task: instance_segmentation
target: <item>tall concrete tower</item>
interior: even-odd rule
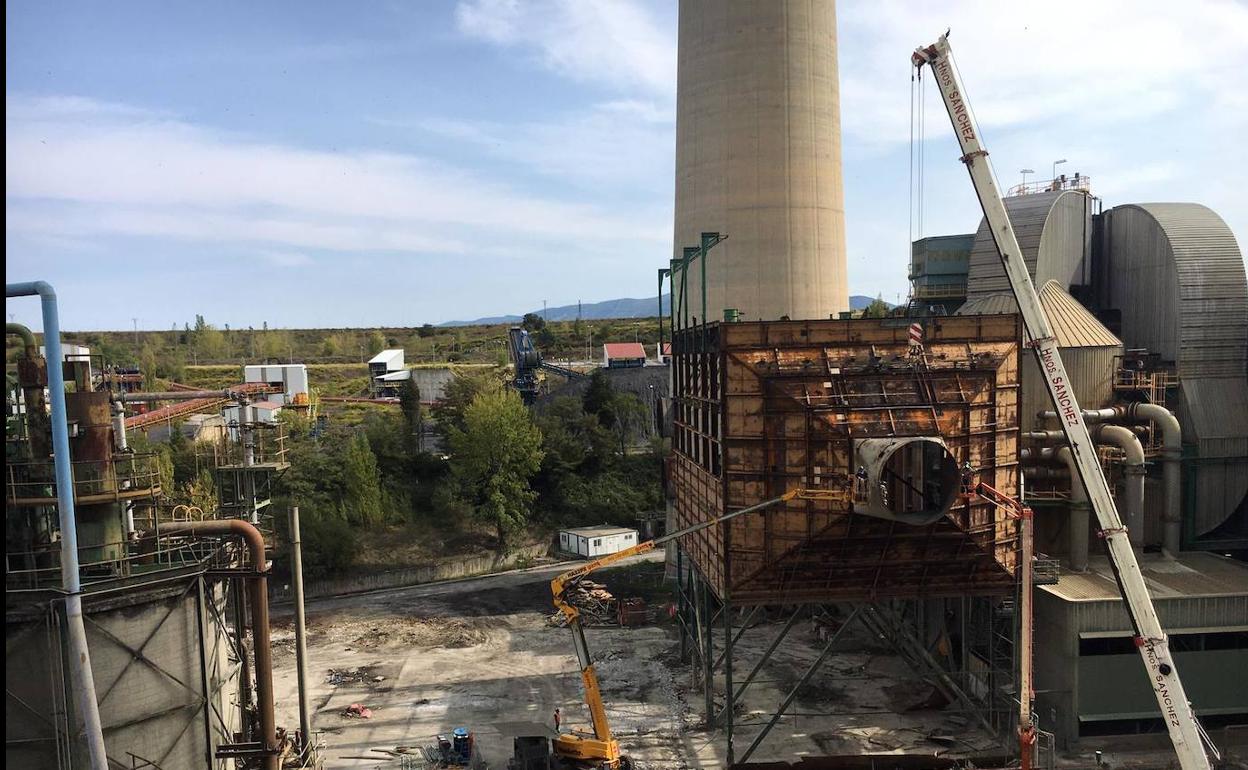
[[[848,308],[835,0],[680,0],[679,29],[675,223],[675,257],[684,246],[697,245],[700,231],[726,232],[728,240],[714,248],[707,263],[707,321],[720,319],[724,308],[738,308],[743,319],[821,319]],[[702,320],[700,270],[692,271],[689,283],[689,312]]]

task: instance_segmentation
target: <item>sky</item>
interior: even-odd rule
[[[677,17],[675,0],[453,0],[345,2],[195,3],[14,0],[6,4],[6,280],[47,280],[57,288],[65,329],[167,329],[202,316],[215,325],[280,327],[409,326],[653,293],[655,272],[672,254]],[[904,298],[909,237],[974,231],[981,215],[934,87],[926,92],[921,196],[912,194],[910,51],[949,28],[960,71],[1002,185],[1018,183],[1023,167],[1046,179],[1053,170],[1088,174],[1105,207],[1133,202],[1194,200],[1216,210],[1241,240],[1248,236],[1248,200],[1240,180],[1248,170],[1248,89],[1243,88],[1243,56],[1248,50],[1248,3],[1231,0],[1053,0],[1035,3],[844,0],[837,6],[850,292]],[[9,318],[38,326],[37,301],[6,301]],[[911,201],[922,198],[921,232]]]

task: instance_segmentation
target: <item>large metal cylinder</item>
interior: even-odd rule
[[[855,470],[854,513],[881,518],[912,525],[931,524],[944,516],[956,501],[960,486],[960,473],[956,461],[941,439],[932,437],[866,438],[855,443]]]
[[[721,318],[726,307],[738,309],[743,320],[807,319],[824,318],[848,308],[835,0],[681,0],[679,18],[678,87],[674,257],[680,257],[683,247],[697,245],[701,231],[726,233],[729,239],[712,250],[706,264],[706,308],[702,307],[701,265],[693,265],[688,276],[689,315],[708,320]],[[674,278],[673,291],[680,292],[679,278]]]

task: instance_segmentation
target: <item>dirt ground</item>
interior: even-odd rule
[[[552,712],[560,707],[565,728],[588,726],[569,630],[549,626],[549,579],[566,567],[548,566],[472,580],[317,601],[309,605],[309,677],[314,729],[322,732],[329,767],[398,767],[396,747],[425,745],[459,725],[472,728],[490,768],[505,768],[514,735],[553,733]],[[957,715],[940,710],[902,711],[922,700],[926,692],[896,656],[861,637],[846,644],[851,651],[831,655],[751,761],[792,760],[808,754],[915,753],[951,755],[997,749],[997,743]],[[723,730],[709,733],[701,726],[702,694],[692,686],[692,671],[678,662],[678,636],[670,623],[636,628],[589,628],[586,637],[595,657],[611,724],[625,751],[643,768],[723,768]],[[798,625],[739,705],[735,745],[739,758],[787,691],[819,654],[813,626]],[[279,725],[298,725],[293,624],[288,608],[277,608],[273,632]],[[739,683],[780,626],[764,621],[744,632],[735,655]],[[368,719],[346,714],[352,703],[368,707]],[[595,578],[611,585],[610,570]]]

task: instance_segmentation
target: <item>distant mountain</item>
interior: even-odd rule
[[[655,298],[621,298],[592,303],[583,303],[580,307],[580,317],[584,320],[619,319],[630,318],[647,318],[656,316],[657,303]],[[520,323],[524,314],[477,318],[473,320],[443,322],[440,326],[489,325],[509,323]],[[578,313],[578,306],[574,304],[547,308],[544,312],[547,321],[567,321],[576,320]],[[849,297],[851,310],[861,310],[868,306],[874,298],[861,295],[853,295]],[[670,295],[664,294],[662,298],[662,312],[666,315],[669,311]],[[528,312],[539,315],[543,315],[542,309],[538,308]]]
[[[580,317],[584,320],[655,317],[658,312],[658,301],[653,297],[648,298],[623,298],[591,303],[583,303],[580,307]],[[578,306],[574,304],[547,308],[544,312],[540,307],[529,312],[538,315],[544,315],[548,321],[567,321],[576,320],[578,313]],[[479,318],[467,321],[448,321],[439,326],[485,325],[509,323],[517,323],[522,320],[523,314]],[[670,295],[664,294],[662,298],[662,313],[667,314],[669,310]]]

